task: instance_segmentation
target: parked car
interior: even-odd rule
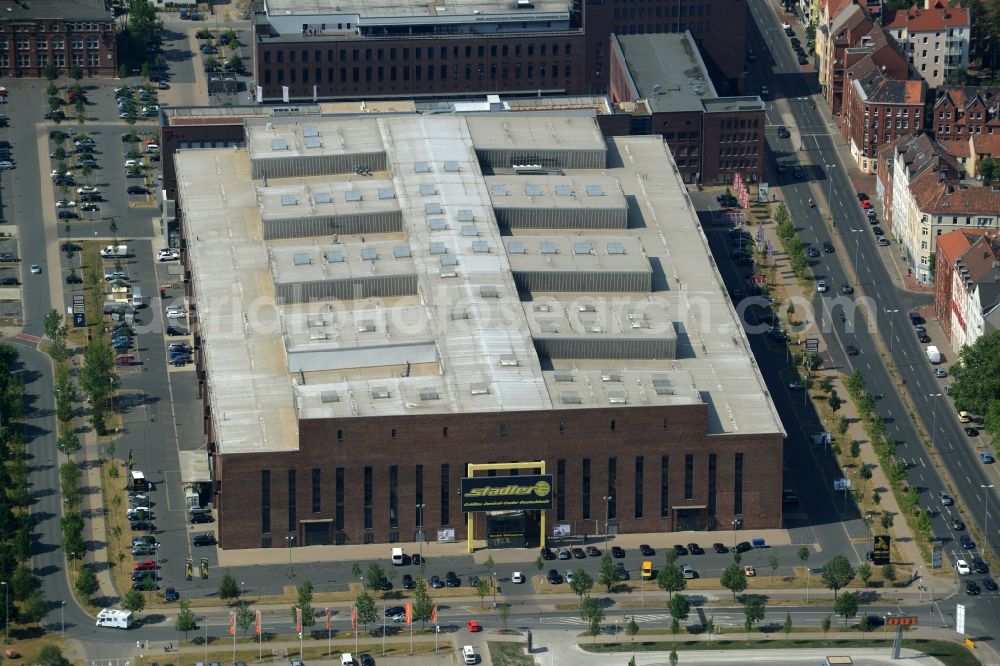
[[[440,589],[444,587],[444,583],[441,581],[440,577],[436,575],[432,575],[430,580],[430,584],[431,588],[436,589]]]
[[[547,575],[547,582],[554,585],[563,583],[563,578],[556,569],[550,569]]]
[[[173,587],[166,587],[164,594],[165,601],[169,602],[178,601],[181,597]]]
[[[408,574],[404,574],[402,578],[402,583],[403,589],[415,589],[415,583],[412,575]]]
[[[619,546],[611,546],[611,554],[613,558],[621,559],[625,557],[626,553],[624,549]]]
[[[211,534],[197,534],[192,539],[192,545],[197,547],[214,545],[216,541],[215,537]]]
[[[189,515],[189,524],[201,524],[212,523],[213,519],[211,515],[206,513],[194,513]]]
[[[640,544],[639,548],[641,556],[649,557],[655,555],[655,551],[652,547],[647,544]]]

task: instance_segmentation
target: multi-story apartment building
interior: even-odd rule
[[[957,230],[937,237],[935,269],[935,315],[956,353],[965,345],[973,344],[983,334],[1000,329],[1000,238],[994,233],[983,230]]]
[[[893,78],[879,67],[875,58],[869,55],[847,70],[844,101],[845,122],[843,128],[852,155],[864,173],[874,173],[877,167],[878,147],[922,128],[924,123],[923,100],[925,85],[922,80],[902,80]]]
[[[765,105],[759,96],[719,97],[690,32],[680,35],[655,35],[613,36],[611,44],[611,99],[615,103],[644,101],[649,109],[650,131],[663,136],[685,183],[731,183],[737,171],[746,182],[757,182],[762,174],[764,151]]]
[[[923,7],[915,6],[907,9],[889,10],[883,17],[883,26],[903,48],[914,70],[932,89],[943,85],[949,73],[955,69],[968,67],[971,30],[971,14],[969,9],[957,4],[945,3],[940,0],[926,0]]]
[[[0,13],[0,77],[43,77],[48,67],[53,64],[60,74],[65,75],[71,66],[78,65],[87,77],[114,77],[117,71],[116,25],[109,6],[100,0],[49,0],[41,2],[4,2],[4,11]]]
[[[861,7],[855,4],[840,5],[831,3],[830,10],[838,12],[817,29],[816,51],[820,85],[832,113],[837,114],[841,112],[843,98],[845,63],[845,51],[859,43],[862,37],[868,35],[873,27],[873,23]]]
[[[963,140],[975,135],[992,134],[1000,134],[1000,115],[997,110],[1000,105],[1000,87],[981,87],[963,86],[939,89],[934,103],[932,125],[935,138],[940,141],[955,140]]]
[[[254,20],[254,49],[255,75],[265,100],[295,100],[403,97],[408,99],[475,94],[587,94],[607,92],[610,35],[690,31],[706,56],[706,66],[723,95],[740,90],[744,71],[746,8],[745,0],[656,0],[641,4],[617,0],[597,4],[575,0],[519,0],[515,2],[446,0],[428,6],[394,1],[374,7],[359,0],[319,0],[305,7],[294,0],[270,0]]]
[[[884,145],[878,151],[877,179],[876,190],[883,204],[886,228],[897,241],[917,235],[915,229],[918,219],[915,211],[911,216],[912,199],[909,189],[912,181],[929,169],[942,173],[949,173],[954,177],[961,172],[954,159],[941,144],[923,132],[899,138]]]

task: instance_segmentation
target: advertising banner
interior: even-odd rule
[[[461,480],[462,513],[497,511],[550,509],[552,505],[552,475],[519,475],[521,476],[465,477]]]

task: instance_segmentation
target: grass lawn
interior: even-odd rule
[[[532,658],[525,655],[524,652],[525,645],[519,642],[501,642],[489,641],[487,644],[492,662],[496,666],[534,666],[535,662]]]
[[[683,650],[719,650],[829,648],[838,649],[848,647],[870,648],[875,647],[889,648],[893,645],[891,640],[813,640],[790,639],[754,640],[750,641],[721,639],[710,641],[648,641],[601,643],[581,642],[580,646],[583,650],[596,653],[615,652],[659,651],[667,652],[672,649]],[[977,666],[981,663],[969,649],[956,643],[942,641],[915,639],[910,639],[903,642],[904,647],[918,650],[938,659],[948,666]]]
[[[255,644],[237,642],[236,660],[248,663],[256,662],[259,654],[266,660],[272,659],[283,660],[297,658],[307,662],[337,659],[343,651],[357,654],[368,653],[378,658],[383,655],[381,642],[368,638],[360,641],[355,651],[354,643],[333,645],[328,655],[325,642],[318,646],[317,641],[305,642],[301,656],[297,645],[277,647],[272,647],[265,641],[261,649]],[[210,645],[207,654],[200,650],[190,652],[170,653],[169,660],[175,666],[193,666],[200,662],[208,663],[215,661],[222,663],[231,662],[233,658],[232,643],[223,639]],[[401,657],[410,655],[409,642],[387,642],[385,646],[385,656]],[[433,655],[435,650],[435,642],[426,640],[413,642],[413,655]],[[443,655],[450,655],[453,648],[449,641],[439,641],[438,650]]]

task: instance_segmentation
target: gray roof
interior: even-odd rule
[[[110,9],[103,0],[34,0],[18,2],[11,0],[4,0],[0,5],[0,20],[37,20],[50,19],[73,20],[111,20],[113,17]]]
[[[614,36],[624,56],[631,79],[640,98],[648,99],[652,112],[668,112],[701,111],[703,100],[718,97],[696,44],[690,32],[686,31],[681,34],[655,34]]]

